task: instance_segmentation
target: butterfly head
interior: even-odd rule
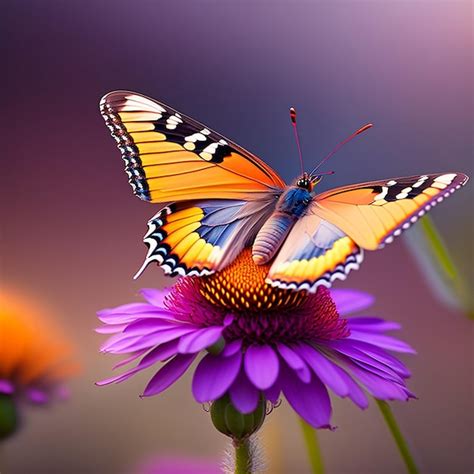
[[[305,189],[309,191],[310,193],[313,189],[313,185],[315,184],[307,173],[305,172],[304,174],[297,179],[296,184],[299,188]]]
[[[306,172],[301,175],[296,181],[296,186],[297,186],[310,192],[312,192],[315,186],[322,180],[325,175],[329,175],[334,174],[334,171],[325,172],[315,175],[310,175]]]

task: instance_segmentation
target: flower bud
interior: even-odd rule
[[[17,413],[16,406],[14,401],[10,395],[2,394],[0,392],[0,440],[6,438],[15,432],[17,428],[18,424],[18,418]]]
[[[247,438],[259,430],[265,420],[266,412],[266,401],[262,396],[260,399],[256,409],[252,412],[248,414],[243,414],[234,407],[228,395],[225,395],[212,403],[210,412],[212,421],[217,430],[230,437],[235,441],[242,440]]]

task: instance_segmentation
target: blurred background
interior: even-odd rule
[[[323,182],[324,188],[368,180],[442,171],[473,172],[472,1],[343,2],[254,2],[54,1],[16,1],[3,6],[2,21],[8,49],[3,51],[3,130],[1,222],[1,280],[42,300],[74,343],[84,372],[72,382],[72,400],[49,409],[31,409],[25,428],[1,448],[5,474],[74,473],[129,474],[145,459],[157,455],[194,455],[219,460],[227,441],[213,429],[207,413],[192,400],[189,375],[159,397],[140,401],[139,396],[151,372],[117,385],[97,389],[93,382],[109,376],[115,358],[97,353],[103,337],[95,334],[97,309],[134,301],[140,288],[170,283],[154,265],[137,282],[131,279],[146,253],[141,239],[156,208],[132,196],[118,151],[97,109],[100,96],[113,89],[132,89],[156,98],[201,121],[264,158],[288,181],[298,173],[298,160],[287,109],[293,105],[299,111],[299,127],[306,166],[312,166],[346,136],[370,120],[376,127],[353,141],[327,165],[337,173]],[[336,287],[352,287],[373,293],[378,298],[372,314],[403,323],[401,337],[418,349],[418,355],[403,358],[414,372],[410,386],[420,400],[394,404],[394,411],[424,473],[463,473],[472,471],[473,408],[472,403],[472,325],[461,312],[444,307],[437,300],[401,238],[381,252],[368,254],[362,268]],[[347,401],[334,400],[334,421],[339,430],[319,433],[328,473],[400,473],[404,469],[389,434],[374,404],[364,413]],[[431,212],[462,273],[472,281],[472,184]],[[263,439],[272,473],[309,472],[297,421],[285,403],[268,418]]]

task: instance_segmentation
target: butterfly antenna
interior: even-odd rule
[[[374,125],[372,123],[368,123],[359,129],[344,140],[337,145],[317,166],[313,169],[310,175],[312,175],[328,160],[341,148],[350,141],[358,135],[371,128]]]
[[[299,157],[301,169],[301,174],[305,173],[304,172],[304,169],[302,155],[301,149],[298,132],[297,130],[296,115],[296,111],[294,107],[290,107],[290,117],[294,132],[296,142],[298,150]]]

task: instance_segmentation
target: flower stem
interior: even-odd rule
[[[300,417],[300,424],[302,429],[303,435],[305,442],[308,455],[309,461],[311,465],[311,472],[314,474],[324,474],[324,467],[318,441],[317,436],[316,430],[302,419]]]
[[[470,295],[466,283],[457,270],[449,251],[433,221],[429,216],[425,216],[420,221],[420,227],[426,240],[426,242],[440,270],[444,277],[450,284],[453,291],[461,303],[467,311],[469,317],[474,318],[474,313],[472,310],[472,301],[470,301]]]
[[[408,474],[418,474],[418,469],[416,465],[407,443],[402,434],[399,428],[393,413],[388,403],[382,400],[376,399],[375,400],[392,435],[397,445],[398,449],[405,464]]]
[[[235,474],[250,474],[250,463],[251,465],[249,446],[249,438],[237,441],[234,441],[235,455]]]

